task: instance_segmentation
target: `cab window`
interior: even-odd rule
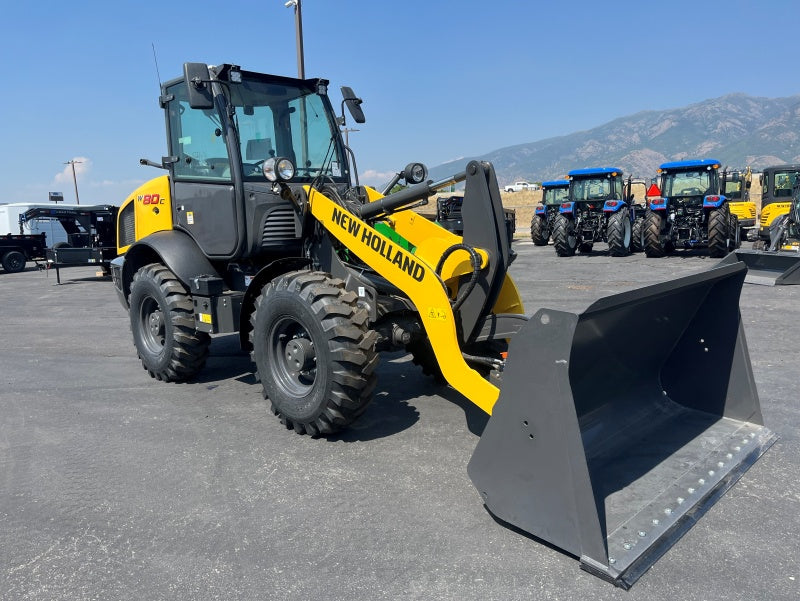
[[[169,121],[170,153],[178,159],[173,166],[173,172],[176,179],[208,180],[231,180],[230,164],[219,118],[215,109],[192,109],[189,105],[184,82],[169,87],[169,93],[175,96],[169,103]]]

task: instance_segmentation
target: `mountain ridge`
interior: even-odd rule
[[[626,175],[649,178],[655,175],[657,167],[663,162],[696,158],[714,158],[733,168],[751,167],[754,171],[773,164],[800,162],[800,95],[777,98],[758,97],[736,92],[677,108],[661,110],[645,110],[614,119],[597,127],[568,134],[501,148],[481,155],[461,158],[438,165],[430,170],[432,179],[444,178],[463,169],[467,161],[474,159],[493,162],[501,186],[518,180],[541,181],[563,177],[571,169],[610,165],[621,168]]]

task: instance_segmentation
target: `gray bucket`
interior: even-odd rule
[[[600,299],[581,314],[542,309],[511,340],[500,396],[467,469],[488,510],[496,517],[578,557],[583,568],[626,589],[659,558],[777,439],[764,425],[737,303],[747,268],[740,262],[683,278]]]
[[[771,286],[780,285],[795,285],[800,284],[800,253],[793,251],[762,251],[738,249],[722,259],[720,265],[733,263],[739,261],[743,262],[747,265],[748,271],[744,281],[747,283]]]

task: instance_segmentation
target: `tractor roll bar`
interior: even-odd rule
[[[386,196],[376,201],[361,206],[360,211],[361,218],[366,219],[373,218],[380,214],[388,214],[396,210],[420,200],[426,199],[437,191],[448,186],[458,183],[466,179],[466,170],[449,177],[435,182],[430,181],[411,186],[398,192]]]

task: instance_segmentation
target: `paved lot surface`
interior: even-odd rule
[[[53,276],[30,269],[20,274],[0,274],[0,600],[314,599],[558,600],[795,600],[800,598],[800,399],[797,376],[800,363],[800,287],[772,288],[744,285],[741,308],[765,421],[782,439],[627,593],[581,571],[576,559],[497,524],[485,510],[465,471],[485,418],[455,391],[434,386],[401,353],[384,357],[375,401],[355,426],[337,438],[315,440],[286,431],[268,411],[235,336],[215,338],[207,368],[195,384],[169,385],[151,380],[134,355],[127,318],[108,280],[96,280],[89,268],[64,269],[60,287]],[[655,260],[642,257],[611,258],[602,253],[559,260],[552,249],[520,242],[512,269],[531,315],[540,306],[578,311],[598,297],[705,269],[716,261],[692,253]]]

